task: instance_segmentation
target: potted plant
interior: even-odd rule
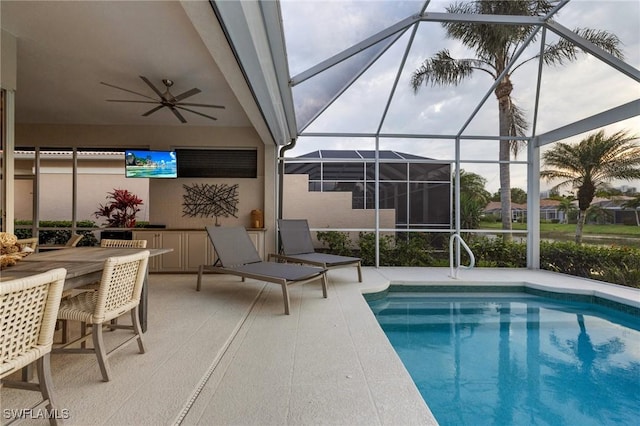
[[[143,204],[142,200],[134,194],[125,189],[114,189],[113,192],[108,193],[106,198],[111,201],[103,205],[100,205],[98,210],[94,214],[96,218],[106,217],[106,227],[111,228],[133,228],[136,223],[136,215],[140,210],[139,206]],[[122,235],[114,235],[114,231],[109,231],[109,235],[102,234],[102,238],[111,238],[130,239],[131,231],[124,231]]]

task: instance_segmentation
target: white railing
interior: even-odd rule
[[[450,277],[457,279],[459,268],[470,269],[475,266],[475,257],[470,248],[459,234],[452,234],[450,240],[449,246],[450,256]],[[470,264],[467,266],[460,265],[460,256],[454,256],[454,251],[453,247],[455,239],[457,239],[459,243],[465,250],[468,254],[470,258]]]

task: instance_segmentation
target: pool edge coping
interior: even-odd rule
[[[494,282],[467,280],[461,281],[422,281],[389,279],[386,283],[371,287],[361,289],[363,297],[368,301],[383,297],[390,292],[391,287],[400,288],[405,291],[420,291],[441,292],[450,291],[454,288],[464,287],[460,292],[479,292],[522,291],[526,293],[555,299],[588,302],[618,310],[635,316],[640,317],[640,290],[637,291],[639,297],[635,300],[621,295],[617,295],[605,290],[613,284],[591,280],[585,280],[590,287],[603,285],[604,289],[592,288],[575,288],[530,281],[501,281],[495,280]],[[578,297],[560,297],[560,295],[569,295]],[[624,289],[635,290],[637,289],[624,287]],[[376,294],[380,296],[372,296]]]

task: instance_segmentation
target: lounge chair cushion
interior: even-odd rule
[[[315,251],[309,230],[307,221],[302,219],[289,219],[285,221],[281,220],[279,222],[279,227],[282,243],[282,252],[286,255],[293,255],[311,253]]]
[[[230,269],[236,270],[235,271],[275,278],[284,279],[288,281],[298,281],[308,279],[317,276],[324,271],[320,268],[316,267],[287,264],[272,262],[258,262],[237,266]]]
[[[294,259],[299,259],[303,263],[316,264],[321,265],[325,265],[328,267],[332,266],[352,264],[360,261],[359,258],[337,255],[325,253],[303,253],[301,254],[296,254]]]

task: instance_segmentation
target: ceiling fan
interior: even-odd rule
[[[157,88],[145,76],[139,76],[154,92],[160,98],[157,99],[138,92],[113,85],[108,83],[100,82],[101,84],[131,93],[141,96],[151,100],[121,100],[107,99],[107,102],[141,103],[154,104],[159,104],[143,114],[141,116],[147,116],[165,107],[169,108],[178,119],[183,123],[187,122],[183,115],[178,110],[186,111],[214,120],[218,118],[193,110],[185,106],[194,107],[217,108],[224,109],[225,106],[206,104],[181,102],[185,99],[201,92],[197,87],[175,96],[170,93],[170,89],[174,83],[172,80],[164,79],[162,81],[166,88],[164,94]]]

